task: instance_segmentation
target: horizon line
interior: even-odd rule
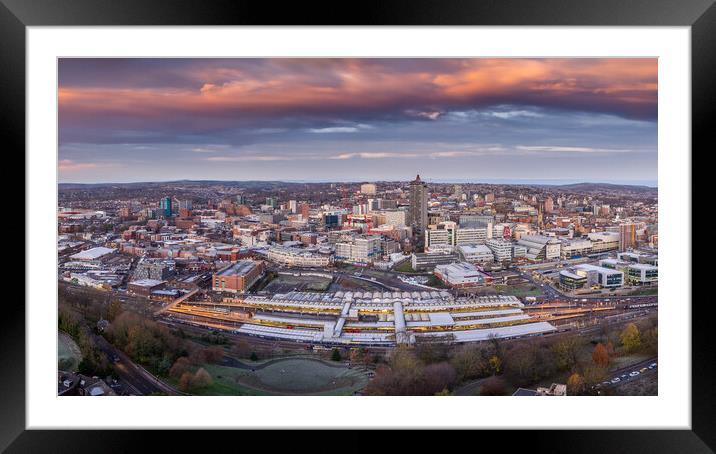
[[[575,179],[524,179],[496,178],[477,181],[465,178],[421,178],[426,182],[440,184],[460,183],[475,184],[535,185],[540,186],[561,186],[577,184],[599,184],[629,186],[638,186],[658,189],[658,181],[648,180],[610,180],[594,181]],[[310,179],[305,180],[265,179],[239,179],[235,180],[209,179],[186,179],[181,179],[146,181],[106,182],[58,182],[58,185],[115,185],[138,184],[162,184],[186,182],[208,182],[231,183],[254,182],[303,184],[334,183],[346,184],[357,183],[383,183],[410,182],[409,178],[405,180],[399,179],[391,180],[387,179],[377,180],[332,180]]]

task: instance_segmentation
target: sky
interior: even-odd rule
[[[426,180],[500,181],[535,180],[611,182],[657,185],[657,60],[613,58],[527,59],[469,58],[344,59],[310,58],[155,59],[65,58],[59,60],[59,181],[81,183],[192,180],[372,181],[411,180],[418,173]]]

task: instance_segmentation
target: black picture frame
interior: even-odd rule
[[[713,0],[626,0],[442,1],[416,0],[369,2],[342,5],[337,2],[259,2],[219,0],[208,1],[136,0],[0,0],[0,91],[2,99],[0,114],[6,152],[25,148],[25,33],[28,26],[251,25],[428,25],[453,26],[461,25],[628,26],[690,26],[692,61],[692,149],[708,151],[710,122],[716,103],[716,7]],[[511,446],[517,440],[530,450],[560,452],[713,452],[716,447],[716,400],[714,373],[714,342],[710,332],[711,300],[692,305],[692,364],[699,367],[692,371],[692,430],[516,431],[509,435]],[[25,306],[16,299],[3,305],[3,324],[0,330],[0,448],[9,452],[108,452],[133,450],[133,443],[147,444],[146,438],[161,438],[166,448],[171,445],[188,446],[187,442],[198,436],[187,431],[162,434],[151,431],[25,431]],[[403,450],[422,446],[421,437],[396,436]],[[314,435],[290,434],[298,442],[308,442]],[[336,430],[335,436],[353,437]],[[357,448],[346,442],[345,449]],[[686,306],[688,301],[674,302]]]

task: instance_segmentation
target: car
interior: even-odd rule
[[[638,376],[641,373],[638,371],[634,371],[630,373],[629,376],[632,377]]]
[[[621,381],[619,377],[615,377],[615,378],[611,380],[611,383],[617,383]]]
[[[653,368],[657,367],[657,363],[653,363],[649,366]]]
[[[643,373],[649,370],[647,367],[645,367],[639,370],[641,371],[638,372]]]
[[[602,382],[602,385],[609,385],[610,383],[609,381],[606,381]]]
[[[626,378],[627,376],[627,374],[623,374],[622,373],[621,378]]]

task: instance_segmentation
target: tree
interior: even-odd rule
[[[239,358],[245,358],[250,355],[250,351],[251,352],[249,343],[246,340],[240,339],[235,342],[231,348],[231,354]]]
[[[458,349],[452,357],[451,362],[457,373],[459,381],[482,377],[489,374],[489,366],[486,358],[488,353],[482,345],[478,344],[465,344]]]
[[[608,376],[608,372],[606,367],[594,366],[588,366],[583,369],[583,378],[585,383],[585,387],[590,387],[599,383],[605,380]]]
[[[457,378],[457,374],[453,366],[446,362],[427,365],[422,372],[422,381],[423,389],[421,394],[433,394],[438,393],[442,390],[446,390],[448,391],[456,384]]]
[[[490,368],[492,373],[496,375],[500,373],[502,369],[502,362],[501,360],[498,356],[494,355],[490,357],[489,362]]]
[[[213,381],[211,375],[203,368],[199,368],[194,375],[192,382],[192,388],[203,388],[212,385]]]
[[[577,343],[575,337],[569,337],[558,342],[552,347],[555,357],[556,364],[559,370],[571,370],[576,366],[578,361],[577,352]]]
[[[585,382],[582,376],[577,373],[573,373],[567,380],[567,385],[568,393],[572,395],[578,395],[584,392],[585,388]]]
[[[215,364],[221,362],[223,358],[224,354],[224,348],[217,346],[212,346],[204,349],[204,355],[206,362]]]
[[[340,352],[337,348],[334,348],[331,355],[331,360],[334,361],[338,362],[342,360]]]
[[[186,392],[190,390],[192,386],[193,374],[189,371],[185,371],[181,376],[179,380],[178,388],[182,391]]]
[[[505,395],[506,392],[505,387],[505,383],[503,379],[497,376],[492,376],[484,381],[480,389],[480,395],[485,396],[494,396]]]
[[[122,312],[121,303],[119,300],[113,300],[110,304],[108,310],[107,319],[111,322],[113,322],[121,313]]]
[[[448,396],[453,394],[446,388],[447,389],[443,389],[443,390],[436,393],[434,394],[437,396]]]
[[[187,357],[179,357],[174,363],[171,367],[169,371],[169,376],[173,378],[181,378],[185,372],[190,371],[191,367],[191,363]]]
[[[257,353],[252,351],[250,356],[250,360],[253,361],[257,361],[258,359]]]
[[[658,327],[654,327],[646,330],[641,337],[643,348],[646,352],[652,354],[656,354],[658,350]]]
[[[641,339],[639,330],[637,326],[633,323],[629,323],[622,332],[620,336],[621,342],[627,352],[633,352],[640,348],[641,344]]]
[[[351,364],[359,364],[363,363],[364,359],[364,357],[363,359],[364,353],[361,349],[357,348],[354,348],[350,350],[350,354],[349,356]]]
[[[599,343],[595,347],[592,354],[592,359],[595,365],[605,367],[609,364],[610,359],[608,349],[603,344]]]

